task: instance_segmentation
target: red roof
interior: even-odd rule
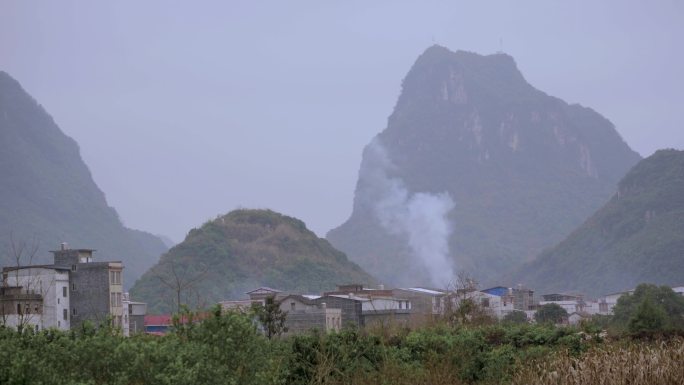
[[[144,324],[145,326],[152,325],[171,325],[172,323],[172,316],[170,315],[145,315],[144,320]]]

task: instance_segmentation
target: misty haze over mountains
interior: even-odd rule
[[[418,55],[432,44],[484,54],[509,52],[532,85],[567,102],[590,106],[612,121],[630,146],[644,157],[663,147],[684,148],[681,124],[684,99],[684,57],[678,48],[684,32],[682,1],[665,1],[649,4],[634,0],[578,1],[563,3],[494,0],[489,2],[345,2],[335,3],[262,1],[171,4],[157,0],[136,3],[63,1],[57,2],[6,1],[0,5],[0,69],[10,74],[45,107],[66,134],[76,140],[95,180],[127,226],[166,236],[179,243],[190,229],[217,215],[239,207],[267,207],[300,218],[321,237],[349,217],[362,149],[383,128],[399,94],[400,82]],[[199,195],[190,206],[186,200]]]
[[[558,292],[581,289],[585,295],[596,296],[626,290],[646,281],[669,286],[680,285],[684,276],[684,193],[684,151],[672,150],[661,150],[640,162],[621,180],[615,193],[607,203],[559,244],[543,252],[533,261],[520,267],[506,278],[506,282],[531,282],[539,292]]]
[[[27,247],[21,264],[40,264],[53,262],[48,250],[57,250],[63,241],[76,248],[92,248],[97,250],[95,257],[100,261],[110,260],[123,261],[126,265],[124,282],[128,287],[145,271],[156,262],[160,254],[168,249],[162,240],[148,233],[124,227],[114,209],[108,206],[103,193],[94,182],[88,168],[81,158],[78,144],[63,133],[50,116],[34,99],[23,90],[19,83],[4,72],[0,71],[0,175],[3,179],[0,188],[0,266],[13,266],[17,264],[9,250],[12,236],[18,248],[23,242]],[[29,254],[35,243],[38,247],[35,259],[29,260]]]
[[[486,285],[494,285],[499,275],[535,257],[542,249],[555,245],[606,201],[614,192],[618,181],[640,158],[622,139],[610,122],[589,108],[568,104],[537,90],[527,83],[509,55],[501,54],[484,56],[462,51],[452,52],[442,46],[432,46],[420,56],[404,80],[402,92],[386,127],[364,151],[355,198],[354,210],[349,220],[327,235],[331,243],[382,281],[396,285],[409,285],[416,282],[443,287],[450,281],[436,272],[467,271]]]
[[[684,175],[684,169],[675,154],[659,153],[660,166],[637,166],[626,179],[652,178],[640,185],[658,190],[670,183],[669,190],[647,202],[637,195],[637,221],[644,209],[646,221],[660,224],[624,240],[631,250],[642,250],[642,254],[630,255],[614,234],[610,252],[588,248],[577,234],[605,234],[613,225],[604,225],[601,231],[579,229],[555,251],[539,252],[560,242],[615,193],[617,182],[640,159],[605,118],[589,108],[565,103],[532,87],[523,77],[512,58],[506,54],[481,55],[433,45],[420,56],[403,81],[401,94],[386,127],[364,150],[356,192],[354,210],[349,220],[327,235],[330,242],[382,282],[397,286],[422,285],[447,288],[462,271],[488,286],[507,280],[554,290],[583,288],[594,295],[636,284],[640,278],[673,284],[678,273],[662,266],[678,265],[680,242],[675,236],[656,242],[660,249],[639,248],[653,232],[677,234],[678,222],[659,221],[678,206],[673,197],[684,195],[676,181]],[[170,241],[124,227],[95,184],[73,141],[64,135],[44,110],[8,75],[0,71],[0,101],[4,187],[1,191],[3,231],[25,241],[35,239],[41,243],[37,262],[44,260],[48,249],[63,241],[75,242],[81,247],[98,247],[98,258],[124,260],[128,287],[170,246]],[[235,211],[190,231],[184,242],[171,249],[135,286],[132,291],[161,312],[172,308],[158,277],[168,275],[170,267],[199,274],[202,266],[212,265],[198,286],[214,302],[261,284],[308,291],[332,289],[333,282],[375,282],[374,278],[347,261],[347,257],[310,233],[302,222],[270,211]],[[557,270],[579,265],[595,274],[575,276]],[[621,269],[600,270],[590,264],[606,258]],[[618,196],[633,196],[635,191],[622,180]],[[650,263],[650,274],[643,275],[644,258],[657,258],[660,264]],[[654,174],[668,170],[661,179]],[[548,277],[561,276],[549,283]]]
[[[338,250],[328,250],[324,239],[311,239],[356,277],[387,284],[444,287],[460,271],[467,271],[484,284],[526,284],[562,290],[582,280],[545,282],[561,259],[570,266],[589,255],[620,264],[619,251],[635,240],[604,223],[606,250],[592,249],[582,242],[593,242],[587,219],[602,218],[606,207],[635,216],[623,226],[651,225],[637,235],[648,238],[655,227],[670,235],[678,223],[653,220],[650,207],[643,212],[612,203],[620,181],[636,165],[649,164],[634,149],[647,156],[657,147],[681,147],[682,57],[667,47],[684,27],[673,21],[683,8],[677,5],[644,11],[652,19],[622,13],[631,3],[619,9],[586,3],[583,11],[561,6],[553,11],[500,4],[510,11],[506,19],[491,15],[492,25],[475,25],[449,5],[420,8],[392,5],[401,15],[380,28],[376,24],[379,8],[364,6],[366,13],[342,12],[334,5],[316,14],[297,5],[285,10],[281,4],[263,12],[261,25],[250,25],[233,13],[199,16],[195,8],[156,7],[144,4],[131,16],[124,5],[57,7],[35,30],[27,31],[23,23],[37,17],[24,5],[11,5],[14,18],[3,23],[10,12],[0,13],[0,51],[13,53],[0,56],[0,82],[0,173],[4,181],[0,190],[0,241],[12,233],[25,240],[39,239],[42,259],[61,242],[98,249],[97,258],[125,260],[128,286],[160,259],[186,258],[165,250],[180,242],[182,251],[190,235],[236,207],[269,208],[301,220]],[[254,274],[237,255],[235,245],[224,238],[226,264],[216,274],[245,270],[240,282],[268,284],[296,279],[295,269],[286,263],[269,274]],[[642,276],[629,270],[596,287],[584,282],[592,292],[617,287],[638,277],[658,277],[663,265]],[[648,256],[677,264],[677,237],[671,236]],[[627,25],[634,35],[628,47],[605,43],[625,41],[625,36],[613,36],[611,27]],[[194,15],[205,19],[197,29],[180,28],[183,20]],[[295,8],[303,12],[295,27],[280,20]],[[426,33],[437,20],[451,26],[435,36]],[[602,43],[595,47],[585,38],[568,39],[587,30]],[[646,207],[664,205],[659,199],[634,198]],[[464,4],[461,14],[490,11]],[[543,39],[566,37],[563,49]],[[314,281],[335,277],[328,266]],[[192,240],[217,241],[219,231]],[[677,195],[678,184],[657,191]],[[78,28],[87,20],[93,36]],[[274,247],[285,251],[289,237]],[[238,286],[221,288],[226,293],[243,289]],[[236,5],[233,10],[253,10],[249,5]],[[567,21],[573,28],[552,28]],[[644,48],[636,56],[631,45]],[[77,17],[82,8],[88,17]]]

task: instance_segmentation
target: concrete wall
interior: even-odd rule
[[[411,314],[409,310],[386,310],[382,311],[366,311],[363,313],[364,323],[365,327],[372,327],[396,325],[402,325],[407,326],[411,321]]]
[[[393,289],[393,295],[399,298],[404,298],[410,301],[411,305],[411,309],[414,314],[429,315],[436,315],[441,314],[443,310],[442,305],[442,300],[443,296],[434,295],[423,292],[405,289]]]
[[[77,264],[75,271],[70,271],[71,291],[71,319],[72,327],[79,327],[83,322],[88,321],[92,322],[96,326],[105,322],[110,314],[110,294],[109,271],[109,263],[105,262],[90,262],[92,263]]]
[[[36,322],[30,321],[39,326],[40,329],[53,328],[64,330],[69,330],[71,318],[69,312],[70,305],[69,272],[65,270],[46,267],[32,267],[7,272],[7,276],[6,283],[11,286],[21,286],[26,290],[32,291],[42,296],[43,299],[40,320]],[[64,313],[65,309],[67,316],[64,320]]]
[[[353,299],[330,296],[325,296],[311,301],[318,305],[325,303],[327,308],[334,309],[341,309],[341,315],[342,327],[343,327],[349,324],[356,326],[362,326],[364,325],[362,313],[362,302]]]

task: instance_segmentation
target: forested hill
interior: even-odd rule
[[[75,248],[92,248],[97,250],[95,256],[97,260],[122,260],[125,265],[124,283],[128,286],[153,264],[167,248],[159,238],[144,232],[125,228],[114,209],[108,206],[104,194],[95,183],[88,168],[81,158],[77,143],[63,133],[47,112],[7,73],[0,71],[0,246],[0,266],[14,263],[6,251],[11,233],[17,243],[38,241],[39,248],[34,263],[52,262],[52,255],[47,251],[57,249],[62,241]]]
[[[333,248],[326,240],[319,238],[300,220],[268,210],[236,210],[206,223],[199,228],[190,231],[183,242],[175,246],[162,256],[161,261],[142,276],[131,292],[135,299],[148,302],[150,313],[168,312],[175,309],[175,291],[179,284],[184,287],[182,291],[182,302],[194,306],[210,305],[224,299],[240,299],[245,297],[245,292],[260,286],[268,286],[283,290],[304,293],[317,293],[335,288],[336,284],[351,283],[371,284],[376,281],[355,264],[349,261],[345,254]]]
[[[610,198],[619,180],[641,158],[623,140],[611,122],[590,108],[568,103],[537,90],[525,80],[512,57],[505,54],[482,55],[461,51],[453,52],[441,46],[433,46],[421,54],[402,83],[402,91],[386,127],[364,150],[350,219],[327,235],[330,242],[369,272],[385,282],[400,285],[412,285],[446,279],[446,259],[451,262],[453,272],[466,271],[485,284],[497,284],[495,277],[532,259],[542,250],[558,243]]]
[[[522,268],[510,279],[511,283],[523,282],[540,293],[573,290],[596,296],[632,288],[642,282],[678,286],[684,285],[684,151],[670,150],[661,150],[638,164],[621,180],[617,191],[610,201],[557,246],[541,254],[538,259]]]

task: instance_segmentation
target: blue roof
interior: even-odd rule
[[[493,287],[488,289],[482,290],[482,292],[493,295],[499,296],[503,296],[507,294],[509,289],[506,287],[500,286],[496,286],[498,287]]]

